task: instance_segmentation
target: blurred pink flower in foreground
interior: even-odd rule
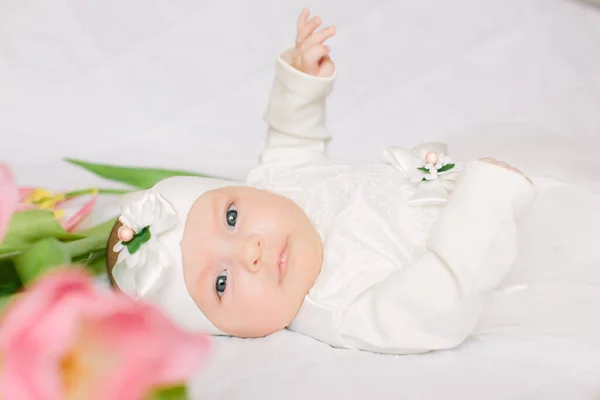
[[[0,241],[1,243],[11,218],[11,216],[17,206],[18,196],[18,190],[12,174],[9,168],[5,164],[0,164]]]
[[[208,351],[209,342],[206,336],[186,332],[176,327],[156,308],[135,301],[121,294],[95,287],[91,279],[81,269],[56,270],[32,286],[8,307],[0,323],[0,398],[26,400],[88,399],[134,400],[146,398],[155,386],[168,386],[183,383],[200,367]]]

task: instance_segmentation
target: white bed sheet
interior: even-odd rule
[[[0,160],[11,163],[21,184],[47,185],[55,189],[109,184],[59,161],[64,155],[102,162],[179,167],[241,178],[256,161],[265,136],[262,118],[272,77],[275,53],[293,41],[294,18],[305,4],[338,27],[338,36],[331,42],[340,77],[328,106],[329,126],[335,136],[329,150],[336,159],[355,162],[379,160],[381,147],[392,144],[411,145],[427,140],[447,140],[455,157],[465,159],[490,154],[514,163],[532,175],[540,194],[533,211],[523,223],[522,250],[514,270],[486,312],[475,337],[456,350],[409,357],[388,356],[333,349],[306,337],[285,331],[260,340],[221,339],[205,369],[189,383],[197,399],[414,398],[425,399],[594,399],[600,397],[600,252],[596,237],[600,219],[600,182],[596,164],[600,130],[600,12],[570,0],[458,0],[284,1],[114,0],[4,0],[0,2]],[[115,215],[114,199],[104,198],[91,223]]]
[[[593,171],[600,140],[572,140],[553,135],[547,131],[526,124],[493,124],[475,129],[452,143],[461,160],[488,153],[522,166],[532,176],[539,195],[532,210],[520,223],[520,252],[513,270],[494,295],[473,336],[455,350],[412,356],[377,355],[334,349],[298,334],[283,331],[266,339],[252,340],[222,338],[210,364],[192,383],[198,398],[244,399],[248,398],[287,399],[324,398],[362,399],[369,398],[452,399],[597,399],[600,392],[600,322],[597,317],[600,304],[600,249],[596,244],[597,228],[600,224],[600,180]],[[487,132],[487,138],[474,137],[480,132]]]

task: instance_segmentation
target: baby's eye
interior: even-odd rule
[[[217,277],[215,286],[216,290],[218,296],[221,297],[225,291],[226,287],[227,275],[227,271],[225,270]]]
[[[236,207],[233,204],[228,207],[226,214],[226,221],[228,226],[233,230],[236,224],[237,220],[237,211]]]

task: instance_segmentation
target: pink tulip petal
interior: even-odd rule
[[[0,164],[0,242],[1,242],[7,229],[11,219],[11,217],[16,207],[18,200],[18,190],[13,176],[8,166],[4,164]]]
[[[96,205],[97,197],[95,194],[91,199],[84,204],[79,211],[68,220],[62,224],[63,228],[68,232],[71,232],[77,228],[81,222],[83,222],[91,213]]]
[[[209,342],[207,336],[187,332],[179,329],[161,312],[151,305],[137,302],[123,294],[98,289],[82,270],[69,269],[50,273],[41,281],[33,285],[10,306],[0,324],[0,352],[3,364],[0,370],[0,398],[15,398],[26,400],[51,400],[63,398],[59,365],[68,353],[75,351],[75,358],[88,374],[73,377],[77,398],[126,400],[145,397],[150,388],[183,382],[191,376],[205,359]]]
[[[51,273],[45,279],[29,288],[27,292],[8,308],[3,318],[0,333],[0,351],[3,355],[4,368],[0,377],[0,398],[47,399],[61,399],[61,382],[57,366],[71,344],[80,322],[79,315],[85,314],[85,310],[97,304],[99,300],[89,279],[81,270],[70,270]],[[22,386],[28,387],[28,396],[15,396],[23,390]]]
[[[209,343],[208,338],[204,335],[188,333],[177,328],[156,309],[147,306],[137,307],[135,316],[131,311],[112,315],[103,320],[101,331],[103,340],[117,344],[120,353],[125,357],[122,363],[111,370],[107,380],[114,383],[111,389],[110,398],[117,400],[142,397],[149,388],[159,385],[170,385],[185,382],[201,365],[206,355]],[[130,334],[124,335],[124,330]]]
[[[24,202],[27,198],[35,189],[36,188],[30,187],[22,187],[18,189],[19,195],[19,202]]]
[[[71,202],[77,199],[77,197],[72,197],[70,198],[66,198],[60,201],[57,201],[56,203],[56,207],[62,207]]]
[[[18,212],[25,211],[38,208],[37,206],[31,204],[21,203],[16,206],[15,212]]]
[[[83,272],[76,270],[70,270],[59,273],[57,272],[48,274],[42,279],[28,288],[27,295],[23,295],[18,301],[11,304],[6,311],[2,320],[2,329],[0,329],[0,346],[4,346],[21,332],[35,325],[37,320],[43,317],[46,312],[49,305],[61,300],[62,298],[78,292],[88,293],[92,290],[87,287],[89,279]]]

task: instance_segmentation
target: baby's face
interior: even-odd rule
[[[216,327],[228,334],[240,337],[258,337],[267,335],[286,327],[296,315],[306,294],[314,283],[321,267],[322,259],[322,244],[318,234],[303,211],[291,200],[268,191],[247,187],[226,187],[205,193],[196,201],[189,214],[182,243],[184,274],[187,287],[195,302]]]

